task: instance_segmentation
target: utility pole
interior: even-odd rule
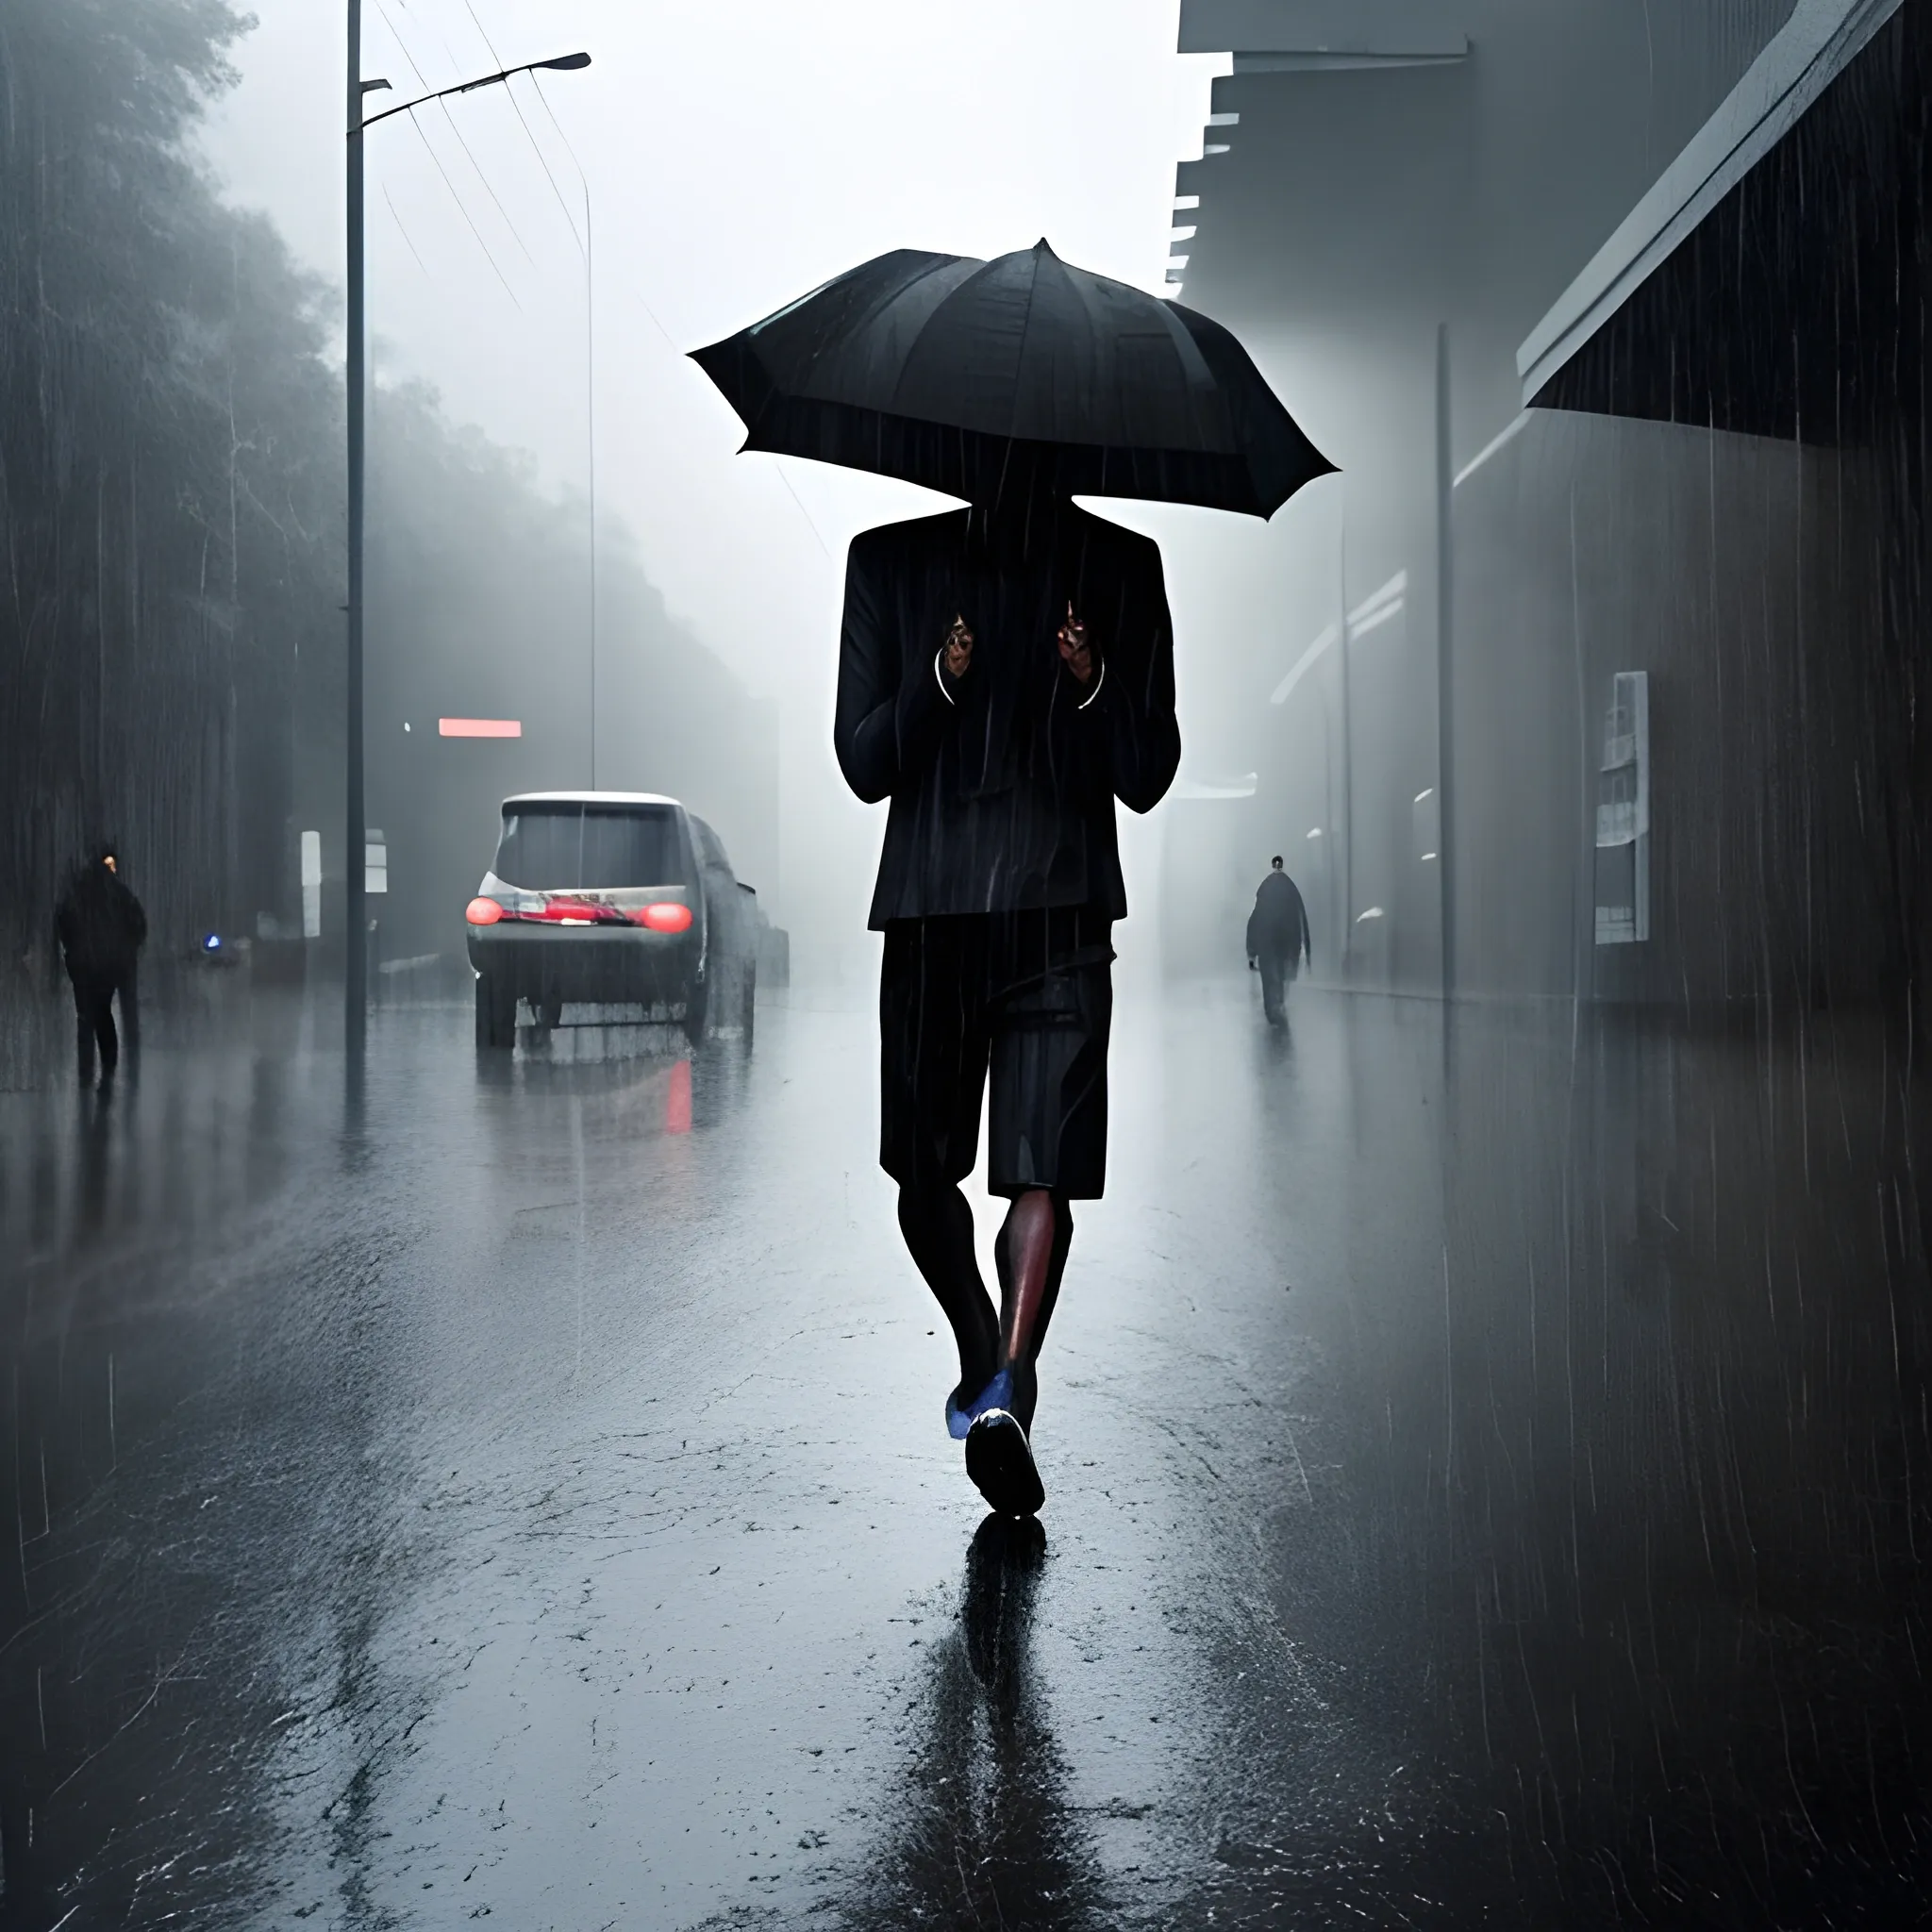
[[[346,173],[347,268],[346,365],[347,446],[347,556],[345,893],[345,1051],[359,1054],[365,1041],[367,1003],[366,858],[363,666],[364,653],[364,507],[366,360],[365,355],[363,86],[360,70],[361,0],[347,0]]]
[[[1353,976],[1354,861],[1353,858],[1354,808],[1351,669],[1351,635],[1348,596],[1346,541],[1346,483],[1343,479],[1338,552],[1338,622],[1340,637],[1341,766],[1342,770],[1343,838],[1340,872],[1342,900],[1339,953],[1344,980]]]
[[[1450,344],[1448,324],[1439,324],[1437,342],[1436,397],[1438,738],[1437,829],[1440,907],[1441,985],[1444,1005],[1454,997],[1457,933],[1453,867],[1456,852],[1454,804],[1454,647],[1453,493]]]
[[[591,244],[591,211],[587,178],[584,177],[586,291],[587,462],[589,505],[590,686],[590,788],[594,791],[597,784],[597,558],[594,370],[594,290]]]

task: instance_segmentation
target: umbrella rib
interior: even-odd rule
[[[887,309],[903,299],[925,281],[970,258],[938,256],[916,275],[888,293],[878,295],[863,311],[860,320],[865,325],[874,322]],[[816,364],[826,352],[825,346],[813,351],[810,360]],[[975,269],[986,265],[982,262],[974,261]]]
[[[1026,306],[1016,360],[1013,391],[1009,408],[1008,444],[1017,440],[1014,427],[1020,406],[1020,375],[1031,325],[1032,315],[1039,279],[1039,263],[1037,254],[1034,258],[1034,273],[1028,286]]]

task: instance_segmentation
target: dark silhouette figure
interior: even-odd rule
[[[111,1079],[119,1062],[119,1043],[112,1013],[117,994],[130,1049],[139,1047],[137,973],[139,952],[147,935],[146,918],[137,897],[119,876],[117,858],[111,845],[103,845],[75,872],[57,908],[57,929],[75,1003],[78,1070],[83,1084],[92,1081],[97,1046],[103,1081]]]
[[[995,1509],[1026,1514],[1042,1500],[1027,1441],[1036,1403],[1035,1363],[1051,1318],[1073,1236],[1072,1199],[1099,1197],[1104,1188],[1112,922],[1125,913],[1113,801],[1145,812],[1166,792],[1178,763],[1171,627],[1156,544],[1079,510],[1015,460],[994,503],[861,533],[849,551],[835,739],[842,774],[861,800],[891,802],[870,924],[882,932],[882,1167],[900,1183],[899,1220],[912,1257],[946,1314],[958,1345],[960,1381],[948,1407],[948,1426],[966,1439],[969,1472]],[[982,1092],[990,1083],[989,1188],[1012,1203],[995,1247],[1003,1300],[996,1319],[974,1258],[971,1212],[958,1186],[974,1165]]]
[[[1271,871],[1259,886],[1246,929],[1246,950],[1251,970],[1259,967],[1265,1017],[1271,1025],[1285,1024],[1285,987],[1296,977],[1303,959],[1311,960],[1311,945],[1305,906],[1297,887],[1284,870],[1281,856],[1273,858]]]

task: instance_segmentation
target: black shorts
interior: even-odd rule
[[[1107,1057],[1111,1016],[1110,919],[1104,910],[1082,908],[887,922],[881,987],[882,1117],[881,1166],[904,1186],[964,1180],[975,1162],[982,1091],[991,1075],[988,1187],[995,1194],[1013,1196],[1030,1189],[1051,1189],[1074,1198],[1098,1198],[1104,1190],[1107,1123]]]

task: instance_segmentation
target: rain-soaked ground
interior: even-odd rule
[[[1777,1040],[1584,1024],[1566,1008],[1459,1020],[1448,1079],[1434,1005],[1298,988],[1287,1035],[1261,1026],[1250,979],[1123,1006],[1108,1197],[1082,1209],[1036,1431],[1049,1502],[1038,1534],[986,1522],[940,1420],[950,1353],[902,1252],[874,1153],[873,1025],[863,999],[800,991],[763,1006],[755,1050],[721,1041],[691,1064],[634,1037],[479,1063],[460,1010],[383,1012],[356,1092],[319,1003],[227,985],[198,1015],[158,1015],[140,1076],[110,1097],[0,1095],[4,1508],[18,1531],[0,1588],[0,1919],[7,1925],[908,1926],[1895,1924],[1922,1917],[1927,1880],[1924,1280],[1907,1072],[1882,1038],[1815,1026]]]

